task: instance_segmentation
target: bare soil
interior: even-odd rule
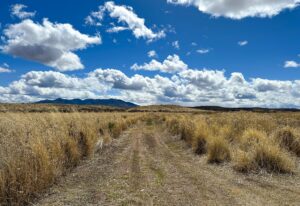
[[[119,139],[114,139],[111,144],[106,146],[91,159],[83,162],[69,174],[64,177],[33,205],[49,205],[53,206],[66,205],[78,206],[89,205],[213,205],[300,205],[300,177],[299,173],[292,175],[250,174],[246,175],[235,172],[230,164],[219,165],[207,164],[205,156],[199,156],[194,154],[191,149],[187,148],[186,144],[177,137],[172,136],[162,128],[155,125],[149,125],[139,124],[125,132]]]

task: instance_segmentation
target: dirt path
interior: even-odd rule
[[[126,132],[118,139],[113,141],[111,145],[106,147],[91,160],[84,162],[69,175],[64,178],[56,185],[35,205],[81,205],[205,205],[300,205],[300,181],[299,174],[292,176],[250,175],[246,176],[234,172],[229,165],[219,166],[206,164],[206,158],[194,155],[191,150],[187,148],[185,144],[177,138],[172,136],[162,129],[152,125],[138,125]]]

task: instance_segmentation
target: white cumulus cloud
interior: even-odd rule
[[[184,5],[189,6],[191,5],[197,7],[200,11],[211,15],[215,17],[219,17],[221,16],[233,19],[240,19],[248,17],[260,17],[262,18],[267,17],[271,17],[277,15],[281,12],[286,9],[292,9],[298,6],[300,1],[298,0],[167,0],[168,3],[179,5]]]
[[[73,76],[54,71],[32,71],[22,75],[20,79],[11,83],[6,87],[0,87],[0,102],[23,102],[36,101],[42,99],[69,98],[117,98],[122,99],[140,104],[180,104],[189,106],[202,105],[215,105],[235,107],[295,107],[300,108],[300,80],[283,81],[258,78],[254,78],[247,80],[242,73],[234,72],[230,74],[226,75],[226,70],[189,68],[185,63],[181,61],[184,66],[179,69],[172,64],[180,59],[178,56],[174,55],[169,57],[162,63],[158,62],[155,68],[160,67],[169,72],[167,67],[171,68],[175,67],[178,72],[164,76],[157,74],[153,77],[149,77],[138,74],[128,75],[121,71],[116,69],[104,69],[100,68],[80,77]]]
[[[93,12],[86,18],[86,23],[92,25],[101,25],[101,23],[106,13],[108,13],[111,18],[117,19],[119,23],[120,23],[127,26],[126,27],[122,26],[115,26],[107,30],[110,32],[118,32],[129,29],[133,32],[133,35],[137,38],[143,38],[149,40],[147,41],[151,41],[165,37],[165,33],[163,30],[156,32],[153,31],[145,25],[145,19],[139,17],[134,11],[132,7],[124,5],[116,5],[113,1],[109,1],[105,3],[104,4],[104,5],[99,7],[99,11]]]
[[[31,20],[27,19],[19,23],[10,25],[4,31],[5,41],[5,45],[1,46],[3,52],[11,55],[38,62],[54,68],[60,71],[67,71],[83,69],[84,67],[79,58],[73,51],[85,49],[89,45],[101,43],[101,36],[96,36],[92,37],[75,30],[72,25],[68,24],[53,23],[46,19],[43,20],[42,24],[36,23]]]
[[[144,65],[138,65],[136,62],[132,67],[131,65],[131,69],[136,70],[142,70],[155,71],[159,71],[165,73],[174,73],[182,71],[187,69],[188,67],[180,58],[178,55],[169,55],[163,62],[159,62],[159,61],[153,59],[148,63],[142,64]]]

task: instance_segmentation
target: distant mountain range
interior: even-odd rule
[[[87,99],[83,100],[79,99],[69,99],[71,100],[59,98],[58,99],[52,100],[44,100],[36,102],[38,104],[60,104],[79,105],[96,105],[117,107],[126,108],[131,108],[139,106],[133,103],[121,100],[117,99]]]
[[[84,105],[105,106],[110,106],[112,107],[127,108],[125,109],[139,107],[139,105],[121,100],[117,99],[87,99],[83,100],[79,99],[67,99],[57,98],[59,99],[51,100],[44,100],[36,102],[34,103],[39,104],[49,104],[70,105]],[[214,106],[198,106],[194,107],[189,107],[191,108],[203,110],[216,111],[224,112],[243,111],[265,112],[273,112],[280,111],[287,112],[285,111],[295,112],[299,112],[300,110],[295,108],[263,108],[257,107],[233,108]],[[165,105],[160,109],[166,109],[166,107],[173,107],[169,105]]]

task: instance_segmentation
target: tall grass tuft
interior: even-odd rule
[[[275,136],[276,140],[278,141],[280,145],[293,153],[299,157],[300,157],[300,131],[294,128],[289,127],[285,127],[276,131]]]
[[[237,157],[237,160],[235,165],[235,169],[239,171],[246,172],[251,170],[255,170],[264,169],[269,172],[290,173],[294,171],[295,167],[294,163],[290,156],[277,144],[270,138],[268,138],[267,133],[263,132],[253,129],[247,129],[244,133],[241,139],[241,145],[240,147],[242,151],[237,154],[241,155]]]
[[[208,163],[220,163],[233,161],[233,166],[237,171],[246,172],[257,172],[261,170],[277,173],[291,173],[295,171],[295,158],[293,155],[299,156],[300,146],[299,134],[300,120],[300,115],[296,113],[291,115],[286,113],[263,114],[248,112],[239,112],[235,113],[213,113],[200,115],[176,114],[170,115],[165,117],[166,126],[173,135],[179,135],[189,146],[193,148],[194,152],[199,155],[207,155],[207,159]],[[277,130],[274,135],[274,131],[278,127],[282,129]],[[294,127],[284,127],[284,125],[290,125]],[[287,149],[291,154],[286,153]]]
[[[225,138],[219,137],[212,137],[209,142],[208,145],[208,162],[211,163],[220,163],[231,160],[231,155],[229,145]]]
[[[199,121],[196,125],[195,127],[194,134],[192,142],[192,146],[196,154],[200,155],[208,153],[207,152],[207,142],[211,135],[208,125],[203,121]]]

